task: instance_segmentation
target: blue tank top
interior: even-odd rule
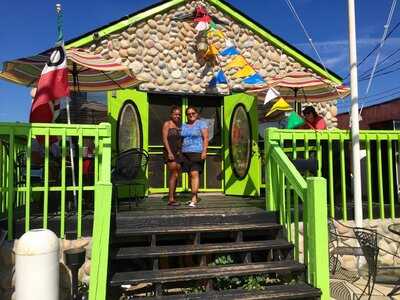
[[[182,144],[182,152],[185,153],[201,153],[203,150],[203,145],[202,130],[206,128],[207,128],[207,124],[203,121],[201,120],[197,120],[194,124],[190,125],[185,123],[182,126],[181,131],[181,135],[183,139]]]

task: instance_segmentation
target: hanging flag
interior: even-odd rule
[[[217,29],[213,30],[209,30],[207,33],[207,37],[209,38],[213,36],[214,35],[219,37],[223,39],[225,37],[223,32],[220,30]]]
[[[221,56],[231,56],[240,54],[240,52],[234,47],[231,47],[223,49],[220,53]]]
[[[257,72],[249,65],[247,65],[233,75],[234,78],[240,78],[247,77]]]
[[[204,31],[209,29],[209,23],[205,22],[200,22],[196,25],[195,29],[199,32]]]
[[[197,6],[196,6],[194,14],[195,14],[194,22],[205,22],[210,23],[212,20],[208,13],[207,9],[203,5],[199,5]]]
[[[243,83],[251,85],[260,84],[265,83],[265,81],[263,77],[258,73],[256,73],[248,77],[243,80]]]
[[[275,88],[271,87],[272,88],[269,88],[265,96],[264,103],[265,104],[266,104],[276,98],[280,96],[280,94]]]
[[[305,124],[305,120],[295,112],[293,110],[288,117],[287,125],[287,129],[295,129]]]
[[[244,67],[244,66],[248,65],[248,63],[246,59],[242,56],[240,55],[238,55],[230,61],[226,66],[227,69],[230,69],[235,67],[240,68]]]
[[[219,51],[217,47],[213,44],[211,44],[210,46],[209,44],[207,51],[204,55],[204,57],[207,57],[214,56],[218,55]]]
[[[279,98],[277,102],[271,107],[270,111],[266,113],[265,117],[267,117],[276,111],[292,111],[293,109],[283,98]]]
[[[225,49],[228,48],[236,47],[235,43],[231,40],[225,40]]]
[[[221,70],[217,72],[212,79],[209,84],[211,86],[215,86],[219,84],[228,84],[227,79],[223,71]]]
[[[228,56],[237,55],[241,53],[237,50],[237,49],[233,41],[231,40],[225,40],[225,47],[220,53],[220,55],[224,56]]]
[[[203,16],[198,18],[195,18],[194,21],[200,23],[200,22],[204,22],[209,24],[212,20],[212,18],[208,15]]]
[[[59,100],[60,98],[69,96],[68,74],[66,54],[63,46],[57,46],[51,55],[49,61],[44,68],[42,72],[37,85],[37,89],[32,105],[30,115],[30,122],[47,123],[53,122],[55,118],[55,110],[59,109]]]
[[[211,21],[210,24],[210,28],[213,30],[217,30],[217,26],[215,22],[213,21]]]

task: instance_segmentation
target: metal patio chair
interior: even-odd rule
[[[367,262],[368,268],[368,276],[367,283],[362,293],[357,299],[361,299],[368,287],[368,295],[369,295],[368,299],[371,299],[373,289],[375,284],[378,266],[378,258],[379,250],[378,243],[377,232],[374,230],[364,228],[360,228],[354,227],[354,233],[359,243],[365,258]]]
[[[329,245],[329,266],[330,270],[331,278],[345,280],[350,282],[354,282],[361,278],[360,273],[353,271],[347,270],[343,268],[339,259],[340,256],[348,255],[358,257],[363,255],[361,247],[341,246],[341,242],[345,239],[351,239],[355,240],[356,238],[352,236],[347,236],[339,234],[334,223],[338,221],[332,219],[328,219]],[[342,226],[349,227],[344,225]]]
[[[17,154],[16,159],[16,172],[17,170],[16,182],[17,186],[22,186],[26,184],[26,179],[27,181],[26,174],[27,169],[26,164],[26,151],[22,151]],[[43,182],[43,170],[44,170],[43,166],[31,164],[31,183],[34,184],[38,184]]]
[[[331,278],[345,280],[349,282],[355,282],[362,276],[357,272],[345,270],[340,266],[339,256],[347,255],[360,256],[365,257],[368,269],[368,273],[367,282],[361,294],[355,298],[360,299],[368,292],[368,297],[371,298],[375,283],[392,284],[397,284],[398,281],[389,280],[385,277],[381,278],[379,276],[379,271],[398,269],[400,268],[397,266],[379,266],[378,261],[378,256],[381,251],[399,258],[399,256],[384,249],[380,248],[378,243],[380,238],[391,239],[371,229],[353,227],[345,225],[336,220],[330,220],[328,221],[329,231],[329,236],[330,270]],[[339,242],[341,238],[350,239],[356,239],[361,247],[355,247],[339,246]],[[335,223],[352,230],[354,232],[354,236],[346,236],[338,234]],[[393,289],[392,293],[394,294],[397,290]],[[398,243],[398,241],[393,240],[393,242]]]
[[[149,156],[147,151],[143,149],[136,148],[132,148],[122,152],[118,154],[115,158],[115,166],[111,174],[111,179],[113,186],[113,193],[114,203],[117,213],[119,208],[119,201],[118,188],[122,186],[128,186],[128,192],[129,200],[129,208],[132,201],[138,205],[138,201],[144,197],[145,193],[145,183],[142,183],[137,180],[139,174],[144,174],[149,160]],[[135,188],[135,194],[132,198],[132,192],[131,187],[136,186],[139,186],[143,187],[142,192],[139,196]]]

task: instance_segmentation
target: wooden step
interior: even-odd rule
[[[269,213],[257,208],[234,208],[232,209],[208,209],[184,210],[174,209],[163,213],[159,211],[140,212],[136,211],[122,212],[117,214],[116,219],[115,219],[117,227],[135,224],[134,226],[169,226],[173,225],[180,226],[200,224],[221,223],[236,222],[243,221],[258,222],[277,223],[278,221],[276,213]]]
[[[119,237],[134,236],[140,236],[154,234],[183,234],[201,232],[232,232],[243,231],[260,230],[267,231],[271,230],[274,231],[278,231],[282,228],[280,224],[272,223],[257,222],[253,223],[247,222],[240,222],[238,223],[231,223],[209,224],[202,225],[184,226],[150,226],[140,227],[128,226],[116,229],[115,236]]]
[[[194,209],[180,209],[181,207],[186,208],[184,205],[172,208],[167,206],[165,201],[165,205],[168,211],[153,210],[145,211],[140,210],[122,211],[118,212],[117,218],[122,220],[127,219],[145,219],[147,220],[150,216],[158,218],[168,218],[187,217],[191,217],[220,216],[233,216],[253,214],[262,214],[275,220],[276,218],[276,213],[272,212],[267,212],[263,209],[252,207],[228,208],[207,208],[192,210]]]
[[[143,258],[164,257],[190,255],[211,254],[219,253],[238,252],[258,251],[272,249],[286,249],[291,250],[294,246],[287,241],[278,239],[276,240],[272,240],[248,242],[224,243],[189,245],[158,246],[154,247],[125,247],[119,248],[112,252],[111,257],[114,259],[134,259]]]
[[[253,300],[276,299],[310,299],[317,298],[321,296],[320,290],[306,284],[291,284],[289,285],[280,285],[267,287],[265,290],[254,290],[248,291],[239,289],[235,290],[213,291],[209,292],[184,295],[159,296],[157,297],[147,297],[148,300],[201,300],[218,299],[241,300]]]
[[[278,261],[274,262],[256,263],[234,265],[215,266],[167,269],[148,271],[126,272],[115,273],[110,280],[110,286],[118,286],[128,284],[153,283],[161,283],[176,282],[189,281],[214,278],[219,277],[242,276],[257,274],[285,274],[300,273],[304,271],[304,265],[298,263],[293,261]]]

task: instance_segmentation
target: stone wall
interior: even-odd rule
[[[76,240],[60,240],[60,296],[59,300],[71,300],[71,276],[70,272],[64,263],[64,251],[73,248],[86,248],[86,261],[80,269],[79,272],[79,281],[85,285],[89,284],[90,269],[91,263],[91,237],[87,237]],[[15,294],[14,290],[15,284],[15,256],[13,251],[18,243],[18,239],[13,241],[5,241],[0,248],[0,300],[11,300],[15,299]]]
[[[140,90],[151,92],[167,92],[187,94],[227,94],[233,91],[243,91],[246,87],[241,78],[236,79],[231,76],[237,72],[239,68],[225,68],[232,57],[228,56],[224,57],[218,56],[217,60],[206,59],[202,53],[197,49],[199,38],[193,21],[175,20],[174,17],[180,14],[192,14],[197,5],[202,5],[206,7],[211,16],[216,17],[225,24],[217,24],[217,29],[224,33],[224,38],[214,35],[207,38],[207,43],[215,45],[219,49],[224,49],[226,45],[226,40],[233,41],[240,52],[261,76],[267,81],[277,75],[282,75],[295,70],[307,70],[292,57],[283,53],[281,49],[275,47],[246,27],[223,13],[206,1],[194,0],[170,10],[134,24],[123,30],[111,34],[98,40],[88,47],[93,52],[115,60],[129,67],[137,77],[146,81],[138,86]],[[336,107],[336,102],[317,105],[317,109],[325,118],[329,128],[336,127],[336,110],[330,107]],[[229,86],[223,86],[217,91],[209,86],[212,77],[221,68],[228,78]]]

